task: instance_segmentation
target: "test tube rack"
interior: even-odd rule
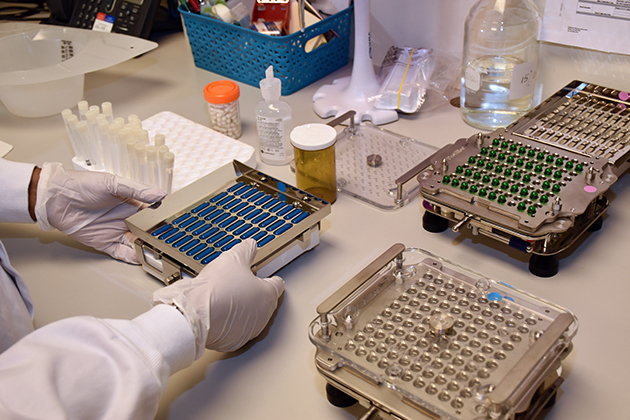
[[[327,381],[327,398],[335,406],[346,407],[358,402],[369,410],[362,418],[371,418],[376,415],[385,420],[455,419],[462,420],[507,420],[536,418],[542,409],[553,404],[557,391],[564,380],[561,374],[562,361],[572,350],[572,339],[577,331],[577,318],[565,309],[417,248],[406,248],[401,244],[395,244],[344,285],[317,308],[318,316],[310,325],[309,338],[316,347],[315,363],[318,371]]]
[[[252,237],[259,247],[252,266],[252,271],[262,277],[268,277],[300,255],[312,249],[319,244],[319,222],[332,211],[330,203],[284,183],[235,160],[173,193],[167,196],[159,203],[143,210],[125,220],[132,233],[139,237],[135,242],[136,253],[145,271],[169,285],[185,276],[195,277],[209,263],[241,241]]]
[[[533,274],[543,277],[554,276],[559,270],[558,254],[573,245],[586,232],[601,228],[602,216],[610,205],[606,193],[626,169],[630,150],[630,113],[627,93],[575,80],[508,127],[486,134],[479,133],[443,147],[409,172],[417,175],[424,207],[423,226],[427,231],[440,232],[450,228],[457,233],[467,226],[474,236],[480,234],[529,254],[529,269]]]

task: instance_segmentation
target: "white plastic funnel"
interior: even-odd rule
[[[82,99],[85,73],[96,71],[115,65],[156,48],[159,44],[144,39],[120,34],[65,27],[38,25],[20,33],[0,38],[0,99],[12,114],[22,117],[43,117],[57,114],[66,108],[72,108]]]

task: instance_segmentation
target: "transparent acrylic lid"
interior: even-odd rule
[[[434,153],[437,149],[420,141],[393,133],[376,127],[367,122],[354,127],[354,131],[347,127],[338,135],[335,152],[338,190],[382,209],[391,210],[399,208],[410,201],[418,195],[419,190],[417,182],[409,182],[403,186],[402,202],[397,202],[397,188],[396,179],[404,174]]]
[[[365,380],[365,389],[356,391],[363,395],[380,392],[397,393],[401,402],[435,418],[462,419],[509,419],[522,404],[568,353],[572,338],[577,331],[577,319],[566,309],[474,272],[417,248],[406,248],[397,244],[382,256],[356,276],[318,308],[320,316],[311,323],[309,335],[313,344],[339,361],[329,374],[334,376],[337,369],[354,373]],[[395,255],[403,255],[398,263]]]

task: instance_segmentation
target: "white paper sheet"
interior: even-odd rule
[[[541,40],[566,45],[621,54],[630,54],[630,0],[547,0],[544,13]]]

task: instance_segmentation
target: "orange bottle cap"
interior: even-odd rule
[[[239,86],[235,82],[227,80],[219,80],[206,85],[204,89],[204,97],[207,102],[217,104],[229,103],[235,101],[239,98],[240,92]]]

